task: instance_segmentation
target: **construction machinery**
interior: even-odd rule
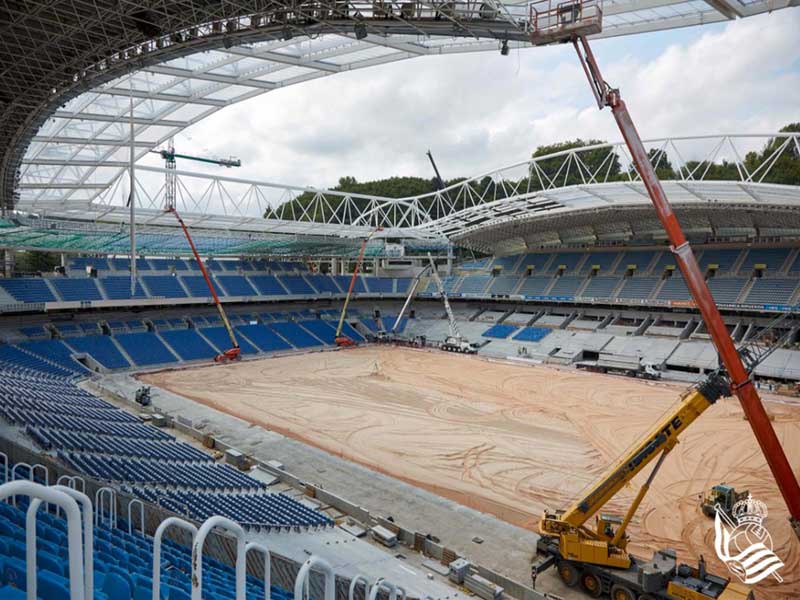
[[[372,231],[362,242],[348,289],[338,323],[335,335],[335,342],[338,347],[351,347],[356,345],[356,342],[348,336],[343,334],[343,330],[348,306],[362,265],[367,245],[374,235],[383,229],[379,227]]]
[[[679,268],[719,356],[730,383],[731,390],[738,398],[788,508],[792,527],[800,538],[800,486],[762,403],[751,376],[742,359],[747,357],[745,353],[740,356],[723,320],[695,256],[658,178],[652,163],[619,90],[610,86],[603,78],[586,36],[597,34],[602,28],[602,4],[594,0],[577,0],[570,2],[558,2],[551,0],[538,0],[531,3],[530,40],[535,45],[572,42],[599,109],[609,107],[630,153],[632,163],[655,209],[656,214],[664,229]]]
[[[449,334],[444,341],[439,344],[440,349],[450,352],[469,354],[476,354],[478,351],[478,346],[470,342],[463,337],[459,329],[454,315],[449,302],[445,288],[438,274],[438,270],[430,253],[428,253],[429,266],[431,273],[443,302],[448,320],[449,324]]]
[[[729,519],[733,520],[732,510],[734,505],[738,502],[745,499],[749,496],[749,491],[738,492],[735,488],[729,485],[722,483],[713,486],[707,494],[700,496],[701,502],[701,509],[704,515],[713,518],[716,514],[717,510],[722,510]]]
[[[171,207],[166,210],[174,215],[178,221],[188,242],[197,264],[204,278],[221,319],[231,341],[231,348],[218,355],[214,359],[215,362],[223,362],[227,360],[237,360],[240,356],[241,351],[233,329],[229,321],[212,281],[191,237],[190,233],[187,226],[174,207]]]

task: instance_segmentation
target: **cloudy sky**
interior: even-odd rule
[[[269,93],[225,109],[178,136],[176,146],[216,156],[240,156],[244,165],[231,176],[325,188],[334,185],[340,176],[351,175],[361,181],[397,175],[432,176],[424,151],[431,147],[444,177],[469,176],[527,158],[536,146],[578,137],[619,140],[619,134],[609,111],[598,111],[571,45],[513,51],[506,58],[495,52],[450,56],[431,56],[340,74]],[[786,123],[800,121],[800,7],[729,23],[595,42],[593,47],[607,80],[621,90],[643,137],[775,131]]]

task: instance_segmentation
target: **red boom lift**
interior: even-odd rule
[[[372,237],[384,228],[379,227],[370,233],[362,242],[348,290],[337,327],[335,337],[335,342],[338,347],[348,347],[355,346],[357,343],[348,336],[343,334],[343,328],[347,310],[363,260],[367,244]]]
[[[619,90],[611,87],[604,80],[586,37],[601,30],[602,6],[595,0],[581,0],[557,3],[552,0],[543,0],[531,6],[531,42],[536,45],[571,42],[577,53],[599,108],[610,107],[636,168],[669,239],[672,251],[731,382],[731,388],[738,398],[789,510],[791,523],[796,534],[800,537],[800,487],[766,412],[758,393],[727,329],[687,239],[661,185]]]
[[[201,271],[217,309],[231,341],[232,347],[214,358],[214,362],[223,362],[227,360],[237,360],[240,356],[241,351],[232,328],[221,303],[205,266],[197,250],[186,225],[174,207],[170,207],[165,211],[173,214],[176,218],[181,226],[197,263]]]

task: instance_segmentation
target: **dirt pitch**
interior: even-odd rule
[[[143,375],[142,380],[429,490],[522,527],[534,529],[544,506],[564,507],[676,401],[684,387],[540,366],[523,366],[437,352],[392,348],[360,348],[337,352],[317,353]],[[773,537],[776,552],[784,560],[783,585],[772,580],[758,585],[759,598],[800,598],[800,545],[789,528],[785,506],[737,401],[725,398],[712,407],[686,432],[665,463],[630,528],[633,552],[649,555],[655,547],[675,547],[683,560],[694,560],[703,554],[718,575],[727,571],[716,559],[713,546],[713,522],[698,510],[698,494],[722,481],[749,490],[770,507],[766,525]],[[768,407],[791,464],[800,467],[800,403],[770,402]],[[605,510],[623,514],[643,479],[642,475]]]

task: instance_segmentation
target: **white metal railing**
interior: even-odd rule
[[[323,572],[324,578],[324,593],[323,600],[335,600],[335,574],[330,564],[325,559],[313,555],[304,562],[299,571],[295,581],[294,590],[294,600],[310,600],[309,589],[311,571],[315,568]]]
[[[28,496],[32,498],[32,503],[37,502],[32,515],[26,516],[26,536],[35,535],[35,516],[36,510],[41,502],[45,502],[59,506],[66,513],[67,523],[68,555],[69,568],[70,600],[84,600],[86,592],[84,578],[83,559],[82,555],[81,514],[77,501],[63,490],[51,488],[26,480],[8,482],[0,486],[0,502],[6,498],[18,496]],[[26,565],[28,593],[28,598],[35,598],[35,583],[36,575],[35,566],[30,559],[30,544],[26,551],[29,559]],[[31,588],[31,577],[34,581]]]
[[[246,594],[246,542],[244,529],[237,523],[223,516],[212,516],[201,525],[192,545],[192,600],[202,600],[203,568],[202,554],[206,538],[214,528],[220,528],[234,535],[236,539],[235,588],[235,594],[236,600],[245,600]]]
[[[95,526],[101,525],[107,522],[109,528],[115,528],[117,523],[117,513],[116,490],[110,487],[100,487],[95,494]],[[104,509],[104,497],[108,506],[108,513]]]
[[[270,600],[271,594],[271,553],[265,546],[259,543],[250,541],[245,545],[245,554],[252,550],[261,552],[264,558],[264,562],[263,566],[264,572],[264,595],[265,600]]]
[[[161,552],[162,540],[164,533],[171,527],[177,527],[190,532],[192,545],[193,547],[198,531],[195,525],[185,520],[175,517],[169,517],[160,523],[154,535],[153,545],[152,600],[160,600]]]

